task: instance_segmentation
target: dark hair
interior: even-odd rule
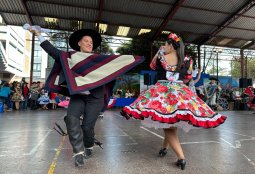
[[[182,40],[181,40],[177,42],[175,41],[171,38],[169,38],[166,42],[170,45],[171,43],[173,47],[177,52],[177,56],[178,60],[177,67],[177,71],[180,71],[182,64],[183,66],[184,54],[184,44]]]

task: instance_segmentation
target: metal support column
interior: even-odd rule
[[[198,52],[197,59],[198,57],[197,62],[198,60],[197,64],[198,62],[198,67],[201,71],[201,63],[200,50],[200,46],[202,45],[197,45],[197,50]]]
[[[240,71],[241,75],[241,78],[244,78],[244,51],[242,48],[240,51],[240,59],[241,57],[240,61],[241,67],[241,73]]]
[[[34,54],[35,40],[35,34],[32,34],[32,45],[31,56],[31,60],[30,69],[31,67],[30,72],[30,87],[33,81],[33,70],[34,58]]]

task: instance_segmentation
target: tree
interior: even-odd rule
[[[102,39],[101,46],[97,48],[97,51],[95,52],[99,52],[101,54],[113,54],[113,51],[110,47],[108,43],[107,43],[105,38],[103,36]]]
[[[239,57],[238,59],[235,60],[237,61],[232,61],[231,69],[231,73],[232,77],[239,78],[241,77],[241,62]],[[251,79],[255,78],[255,60],[251,58],[252,59],[248,59],[247,62],[247,78],[253,78]],[[244,73],[246,73],[245,71]]]
[[[121,54],[125,54],[140,55],[145,57],[145,61],[134,69],[133,68],[132,72],[138,72],[141,70],[150,70],[150,69],[149,65],[152,57],[151,56],[151,50],[150,45],[152,45],[152,56],[154,56],[161,46],[165,44],[164,42],[167,38],[168,35],[166,34],[161,34],[158,39],[158,40],[153,42],[153,44],[151,43],[149,35],[150,36],[151,34],[149,33],[146,33],[139,35],[129,42],[124,44],[122,44],[122,46],[118,48],[116,52]],[[193,58],[195,60],[197,56],[193,46],[187,45],[185,47],[185,54],[187,54]]]
[[[148,70],[150,69],[149,66],[151,56],[150,53],[150,46],[149,33],[145,33],[145,34],[138,35],[138,36],[134,38],[130,41],[124,44],[115,51],[118,53],[123,54],[138,55],[143,56],[145,57],[145,61],[141,64],[136,67],[129,72],[139,72],[142,70]],[[154,48],[155,50],[155,47]]]

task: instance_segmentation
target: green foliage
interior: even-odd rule
[[[141,69],[142,70],[149,70],[150,58],[151,57],[150,52],[150,45],[151,45],[150,41],[148,37],[148,33],[144,33],[146,34],[142,34],[134,38],[130,41],[128,43],[122,44],[122,46],[117,49],[116,52],[120,54],[136,55],[143,56],[145,57],[145,61],[141,64],[136,67],[129,72],[136,73],[136,72],[139,73]]]
[[[232,61],[231,68],[231,73],[232,77],[239,78],[241,77],[241,68],[240,61]]]
[[[109,45],[103,37],[102,39],[101,46],[97,49],[100,54],[113,54],[113,50],[111,49]]]
[[[130,72],[135,72],[139,73],[141,69],[142,70],[150,70],[150,69],[149,65],[151,60],[161,46],[165,44],[163,41],[164,40],[165,41],[167,37],[167,35],[163,34],[159,36],[159,41],[155,41],[152,43],[149,36],[152,33],[146,33],[137,36],[127,43],[124,44],[115,51],[120,54],[138,55],[143,56],[145,57],[145,61]],[[185,54],[187,54],[193,58],[197,57],[194,49],[195,48],[188,45],[186,46],[185,47]],[[187,48],[187,52],[186,50]]]
[[[231,73],[232,77],[240,78],[241,76],[241,66],[240,59],[239,59],[235,61],[232,61]],[[248,72],[244,72],[244,76],[247,73],[247,78],[251,78],[254,79],[255,77],[255,60],[253,59],[248,59],[247,62],[247,71]]]

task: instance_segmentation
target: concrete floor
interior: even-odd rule
[[[174,165],[176,158],[175,154],[171,151],[163,158],[156,156],[162,144],[162,130],[149,129],[141,127],[140,121],[136,120],[126,120],[119,116],[119,110],[113,110],[107,111],[103,120],[98,120],[96,127],[96,138],[104,143],[104,149],[95,146],[93,157],[85,161],[85,166],[81,168],[74,167],[71,147],[67,137],[62,137],[52,130],[55,121],[64,126],[63,117],[65,110],[59,109],[60,110],[18,111],[8,112],[0,114],[0,174],[43,174],[47,173],[66,174],[88,173],[93,174],[137,174],[141,173],[148,174],[178,173],[203,174],[255,174],[255,114],[251,114],[251,111],[234,111],[222,112],[229,117],[224,124],[215,129],[193,129],[187,133],[180,130],[179,135],[186,156],[187,162],[186,170],[182,171]]]

